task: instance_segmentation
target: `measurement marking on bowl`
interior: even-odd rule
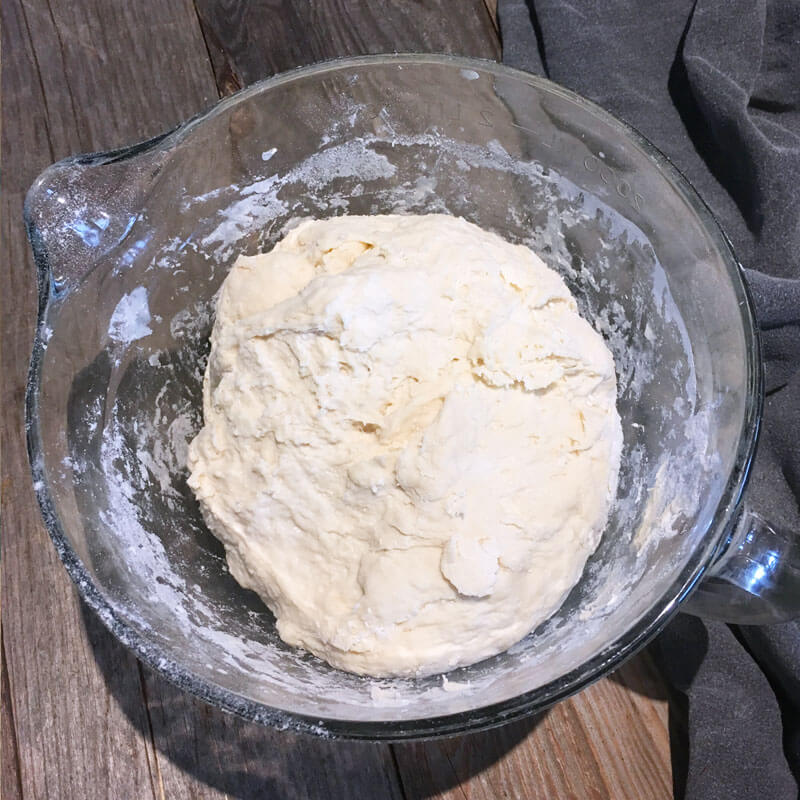
[[[628,199],[633,207],[637,210],[641,211],[644,203],[644,198],[634,190],[630,182],[619,178],[613,168],[603,162],[600,157],[593,155],[589,155],[584,158],[583,165],[587,172],[598,174],[602,182],[609,185],[613,185],[615,192],[624,199]]]

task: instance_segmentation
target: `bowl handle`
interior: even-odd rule
[[[159,145],[168,133],[122,150],[71,157],[51,165],[38,176],[27,193],[24,206],[24,218],[38,269],[40,297],[62,296],[81,281],[104,255],[122,243],[133,227],[168,157],[167,149]]]
[[[695,615],[743,625],[760,625],[784,622],[800,617],[800,537],[772,525],[745,503],[728,539],[727,547],[711,566],[702,581],[688,598],[683,610]]]

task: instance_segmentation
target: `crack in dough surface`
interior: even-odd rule
[[[224,543],[231,572],[242,585],[256,591],[274,612],[280,637],[344,670],[377,676],[433,674],[493,656],[519,640],[560,607],[599,542],[616,492],[622,437],[617,411],[614,360],[602,338],[582,316],[562,279],[525,246],[514,245],[463,220],[443,215],[405,216],[392,215],[305,221],[266,254],[239,258],[221,288],[204,385],[204,427],[189,447],[190,482],[212,531]]]

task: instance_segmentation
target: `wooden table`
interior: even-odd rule
[[[21,219],[23,193],[46,164],[70,154],[116,147],[160,132],[242,86],[275,72],[333,56],[392,51],[440,51],[490,58],[501,56],[493,9],[481,0],[394,0],[390,3],[342,0],[7,0],[2,5],[3,188],[2,197],[2,427],[3,797],[71,800],[171,798],[487,798],[668,798],[672,796],[667,710],[663,686],[646,657],[638,657],[611,676],[539,717],[488,732],[437,742],[393,746],[332,742],[274,732],[236,719],[183,694],[143,666],[82,606],[42,526],[31,488],[23,434],[22,403],[36,307],[34,273]]]

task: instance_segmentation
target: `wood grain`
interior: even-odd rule
[[[343,56],[392,52],[440,52],[493,59],[500,57],[499,39],[491,16],[483,0],[429,0],[422,2],[395,0],[389,5],[362,0],[310,0],[304,3],[287,0],[195,0],[219,84],[223,91],[229,91],[275,73],[317,61]]]
[[[557,705],[538,718],[510,724],[496,730],[444,741],[396,746],[397,759],[407,797],[462,798],[489,800],[502,797],[529,800],[549,800],[559,798],[610,800],[664,800],[672,797],[666,703],[635,692],[627,684],[662,695],[648,657],[641,655],[624,666],[613,678],[605,678],[573,698]]]
[[[80,603],[42,527],[30,484],[23,434],[22,403],[35,311],[34,274],[21,222],[21,204],[27,186],[45,165],[72,152],[110,148],[154,134],[201,110],[221,94],[276,71],[333,56],[392,50],[431,50],[494,58],[500,53],[489,0],[402,0],[388,5],[340,0],[225,2],[178,0],[79,0],[7,0],[2,5],[4,187],[0,222],[2,278],[2,470],[4,662],[2,792],[6,798],[199,798],[450,798],[662,798],[671,797],[666,707],[657,677],[643,657],[543,716],[485,733],[438,742],[397,746],[333,743],[278,733],[235,719],[182,693],[136,662]]]

